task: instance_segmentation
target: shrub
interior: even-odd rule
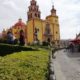
[[[0,43],[7,43],[7,40],[5,39],[0,39]]]
[[[43,50],[42,49],[38,51],[34,51],[30,52],[32,51],[26,51],[28,52],[24,51],[18,53],[12,54],[2,57],[0,57],[0,79],[3,80],[48,80],[47,78],[48,72],[48,68],[47,70],[48,66],[49,57],[47,56],[49,56],[48,51],[44,50]]]
[[[49,44],[49,42],[47,42],[43,41],[42,45],[44,46],[48,46]]]
[[[37,50],[30,47],[24,47],[16,45],[3,44],[0,44],[0,56],[4,56],[8,54],[11,54],[15,52],[26,51],[34,51]]]

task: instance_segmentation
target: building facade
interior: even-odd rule
[[[17,23],[13,25],[11,29],[12,29],[12,32],[16,39],[19,39],[19,35],[21,30],[23,30],[23,31],[25,34],[26,35],[25,29],[26,31],[26,25],[22,20],[21,18],[20,18]]]
[[[60,32],[59,25],[58,16],[56,14],[56,10],[54,9],[54,5],[51,10],[51,14],[48,16],[47,16],[45,20],[42,20],[41,17],[41,13],[39,9],[39,6],[38,6],[36,1],[34,0],[32,0],[30,3],[29,9],[27,13],[28,18],[26,32],[27,30],[27,42],[30,43],[34,42],[35,40],[39,40],[39,42],[41,42],[46,41],[47,43],[47,41],[52,42],[55,44],[59,44],[60,38]]]
[[[45,41],[46,42],[52,42],[57,45],[60,43],[60,33],[59,24],[58,17],[56,13],[56,8],[55,10],[54,5],[51,10],[51,14],[47,16],[45,20],[41,19],[41,13],[39,9],[39,6],[38,6],[36,1],[35,0],[31,0],[30,2],[30,6],[27,8],[29,8],[27,13],[27,17],[28,19],[26,23],[27,24],[23,23],[22,19],[18,19],[20,20],[11,28],[12,32],[17,39],[19,38],[19,34],[20,30],[23,30],[25,34],[25,39],[27,43],[31,44],[35,42],[35,41],[39,41],[41,43]]]

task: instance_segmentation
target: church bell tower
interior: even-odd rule
[[[51,11],[51,15],[54,16],[56,16],[56,9],[55,9],[53,4]]]
[[[41,14],[39,10],[39,6],[37,5],[35,0],[31,0],[29,8],[29,9],[28,13],[27,11],[28,21],[32,19],[39,18],[40,20],[41,15],[40,17]]]

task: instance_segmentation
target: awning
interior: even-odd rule
[[[73,43],[76,44],[80,44],[80,39],[75,39],[73,40],[69,41]]]

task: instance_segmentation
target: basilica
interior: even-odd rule
[[[56,8],[55,10],[54,6],[52,6],[51,13],[50,15],[46,16],[45,20],[41,19],[41,11],[39,10],[39,6],[38,6],[36,1],[35,0],[31,0],[30,2],[30,6],[28,8],[27,15],[28,21],[27,19],[26,24],[21,20],[23,19],[19,19],[17,23],[12,26],[9,30],[11,30],[14,35],[16,38],[17,40],[19,38],[19,34],[20,30],[23,30],[25,36],[25,40],[27,44],[31,44],[35,42],[35,41],[39,41],[41,43],[45,41],[46,42],[52,42],[57,45],[59,45],[60,39],[60,33],[59,24],[58,17],[56,13]]]

